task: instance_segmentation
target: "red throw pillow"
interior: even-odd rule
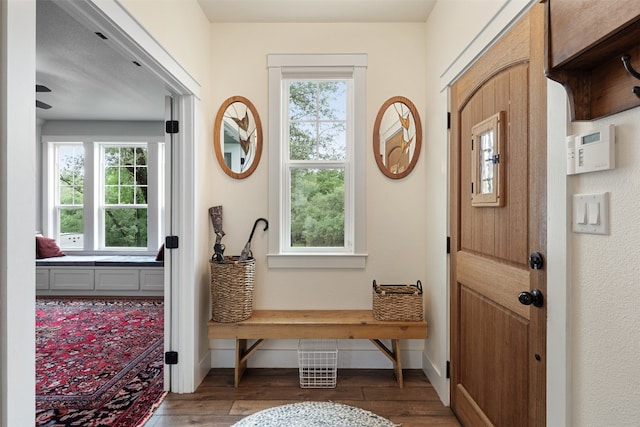
[[[61,251],[60,247],[56,243],[54,239],[38,236],[36,236],[36,257],[40,259],[42,258],[57,257],[65,256],[65,253]]]

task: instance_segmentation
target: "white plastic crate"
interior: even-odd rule
[[[335,388],[337,380],[337,363],[338,355],[337,340],[299,340],[298,348],[300,388]]]

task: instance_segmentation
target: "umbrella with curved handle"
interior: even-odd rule
[[[258,222],[263,221],[265,224],[263,231],[266,231],[268,228],[268,221],[264,218],[258,218],[254,224],[248,240],[245,246],[241,252],[239,259],[239,261],[245,261],[253,257],[250,247],[253,236],[258,223]]]

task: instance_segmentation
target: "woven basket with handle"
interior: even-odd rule
[[[373,315],[376,320],[393,321],[421,321],[424,319],[423,308],[423,292],[421,283],[419,279],[415,285],[401,284],[377,284],[375,280],[373,282]]]
[[[211,310],[212,320],[216,322],[232,323],[248,319],[252,315],[253,303],[253,294],[255,271],[255,259],[251,258],[245,261],[239,261],[239,257],[224,257],[224,263],[210,261],[211,275]]]

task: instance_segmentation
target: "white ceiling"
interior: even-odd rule
[[[136,58],[125,58],[111,46],[111,42],[98,37],[95,33],[100,28],[89,28],[78,22],[50,0],[37,0],[36,83],[51,88],[51,93],[36,93],[36,99],[52,106],[50,110],[36,109],[37,117],[46,120],[164,120],[164,97],[168,92],[157,78],[133,63]],[[425,22],[437,0],[197,0],[211,22]]]
[[[211,22],[339,22],[425,22],[437,0],[198,0],[201,7]]]
[[[164,120],[164,96],[168,93],[158,79],[145,70],[132,62],[136,58],[125,58],[111,46],[111,42],[100,38],[94,32],[101,30],[96,28],[87,28],[76,21],[51,0],[37,0],[36,62],[36,83],[47,86],[52,91],[48,93],[36,93],[36,99],[51,105],[52,109],[44,110],[36,107],[37,117],[46,120]]]

